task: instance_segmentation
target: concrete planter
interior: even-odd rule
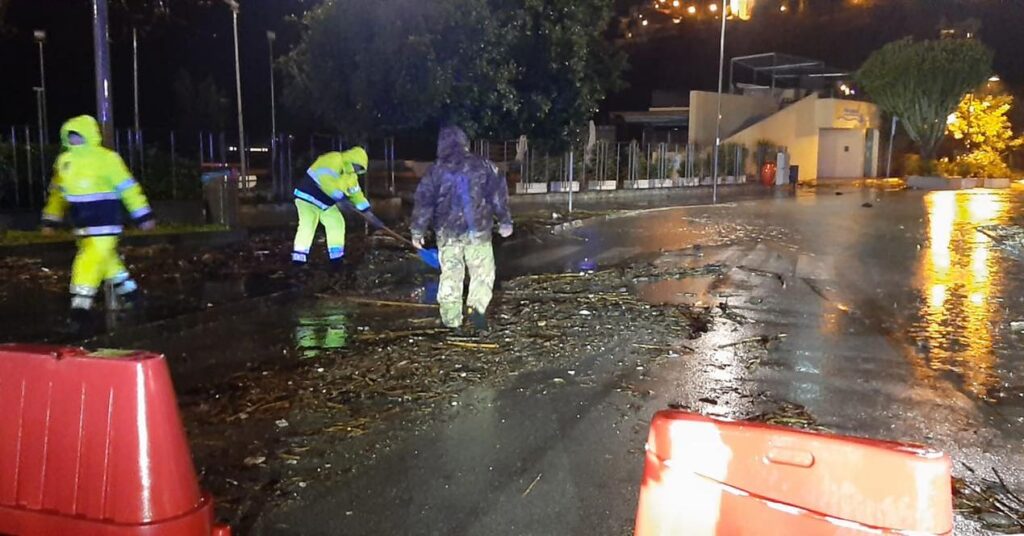
[[[643,179],[624,183],[624,187],[628,189],[648,189],[652,187],[651,184],[652,181],[645,179]]]
[[[515,190],[516,194],[541,194],[548,193],[548,183],[518,183]]]
[[[930,176],[910,176],[907,180],[908,187],[917,189],[930,190],[959,190],[975,188],[979,185],[979,180],[972,178],[950,178]]]
[[[982,187],[992,189],[1007,189],[1011,187],[1012,183],[1011,179],[1007,178],[987,178],[983,180]]]
[[[617,189],[617,181],[613,180],[607,180],[605,181],[590,181],[588,184],[588,191],[609,191]]]
[[[579,192],[581,186],[579,181],[561,181],[550,183],[550,192],[569,192],[571,186],[572,192]]]

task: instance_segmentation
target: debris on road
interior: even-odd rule
[[[779,334],[768,336],[759,336],[751,337],[729,343],[723,344],[718,346],[718,349],[724,349],[743,345],[756,343],[764,345],[766,347],[774,342],[778,342],[787,337],[786,333]]]
[[[995,245],[1017,260],[1024,261],[1024,226],[1014,225],[986,225],[975,228],[978,232],[992,240]]]
[[[421,325],[426,318],[435,319],[437,314],[426,308],[395,306],[396,301],[379,294],[389,287],[383,285],[354,303],[350,287],[321,291],[322,300],[348,301],[360,316],[349,315],[348,322],[358,327],[340,347],[319,349],[315,357],[256,366],[202,392],[182,397],[183,412],[195,442],[195,457],[203,469],[204,483],[218,495],[226,520],[245,518],[244,505],[252,503],[285,503],[298,497],[297,481],[308,482],[313,478],[307,467],[322,467],[341,442],[365,435],[398,414],[414,420],[434,410],[436,401],[450,403],[459,393],[477,384],[497,385],[522,374],[543,369],[578,370],[581,358],[615,347],[660,350],[638,353],[637,367],[691,349],[683,343],[707,331],[717,316],[711,308],[685,305],[652,305],[636,295],[637,278],[675,278],[724,273],[723,265],[710,265],[691,268],[636,265],[602,271],[522,276],[506,282],[491,308],[491,329],[477,337],[457,337],[448,329]],[[307,449],[300,459],[270,455],[264,463],[253,465],[250,458],[284,450]],[[247,442],[224,440],[226,422]],[[552,388],[561,388],[574,373],[550,381]],[[317,470],[320,479],[347,469],[339,467],[325,472]],[[237,444],[246,445],[240,457]]]
[[[985,530],[1005,534],[1018,534],[1024,531],[1024,499],[1008,487],[1002,476],[996,468],[992,468],[994,479],[984,477],[969,466],[962,464],[969,473],[973,482],[960,478],[953,478],[955,511],[980,523]]]
[[[758,422],[774,425],[791,427],[820,432],[830,433],[831,430],[818,424],[816,419],[804,406],[797,404],[783,401],[775,408],[769,411],[744,419],[745,421]]]

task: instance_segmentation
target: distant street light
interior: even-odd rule
[[[93,28],[94,62],[96,86],[97,118],[101,126],[104,145],[111,148],[114,141],[114,123],[112,101],[112,84],[108,29],[108,5],[107,0],[93,0]]]
[[[724,62],[726,30],[726,2],[729,0],[722,0],[721,32],[720,33],[720,57],[717,102],[716,129],[713,163],[713,203],[717,203],[717,187],[719,175],[718,165],[720,157],[721,137],[722,103],[722,99],[724,76]],[[711,7],[716,7],[716,4],[712,4]]]
[[[42,127],[44,132],[43,139],[48,143],[48,114],[46,94],[46,80],[45,71],[44,44],[47,36],[45,30],[35,30],[33,33],[34,39],[38,45],[39,54],[40,76],[40,86],[42,93]]]
[[[232,9],[233,25],[234,48],[236,79],[236,90],[239,138],[238,148],[240,157],[241,177],[241,181],[248,181],[248,171],[246,153],[243,111],[241,74],[240,69],[239,41],[238,34],[238,16],[240,7],[237,1],[233,0],[223,0]]]

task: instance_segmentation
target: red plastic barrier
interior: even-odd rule
[[[91,353],[80,349],[46,346],[0,345],[0,534],[18,535],[39,534],[123,536],[228,536],[231,529],[214,524],[212,497],[200,491],[166,363],[162,356],[147,353],[110,351]]]
[[[800,536],[907,533],[941,535],[951,534],[953,524],[950,458],[942,453],[921,446],[814,433],[763,424],[719,420],[679,411],[660,411],[654,416],[650,431],[635,530],[636,536],[673,535],[699,536],[714,535]]]

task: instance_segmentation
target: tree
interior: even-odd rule
[[[305,32],[298,46],[280,62],[287,77],[283,100],[293,112],[352,137],[387,134],[452,122],[462,125],[473,135],[498,136],[528,135],[557,138],[587,122],[608,90],[617,86],[623,61],[601,36],[611,18],[611,0],[397,0],[367,3],[361,0],[336,0],[313,9],[304,17]]]
[[[1009,177],[1010,171],[1004,159],[1011,150],[1024,145],[1024,138],[1014,136],[1011,123],[1007,115],[1013,104],[1013,96],[996,94],[978,95],[970,92],[962,99],[955,112],[948,117],[948,132],[958,143],[959,152],[953,164],[957,174],[981,177]]]
[[[512,43],[512,54],[517,70],[513,84],[517,97],[516,113],[504,134],[516,135],[522,134],[558,145],[565,145],[592,117],[607,94],[623,87],[620,76],[626,65],[625,54],[612,45],[606,34],[614,14],[612,2],[604,0],[495,0],[493,4]]]
[[[361,0],[339,0],[326,3],[308,12],[304,21],[306,29],[300,44],[281,61],[288,80],[284,92],[285,103],[294,111],[319,124],[350,136],[392,134],[403,129],[419,127],[447,116],[466,121],[471,114],[477,123],[468,127],[483,129],[493,126],[493,117],[514,106],[508,81],[513,73],[507,62],[506,48],[495,21],[488,16],[486,0],[400,0],[368,3]],[[488,113],[470,114],[475,108]]]
[[[177,126],[188,129],[197,130],[219,130],[224,128],[227,116],[227,99],[223,92],[218,88],[212,77],[207,77],[196,85],[188,72],[181,70],[177,75],[174,85],[174,90],[177,112]]]
[[[927,160],[934,160],[938,146],[945,134],[947,117],[953,112],[964,94],[981,84],[992,72],[992,52],[976,40],[947,39],[916,42],[908,38],[890,43],[873,53],[857,73],[857,79],[871,97],[884,111],[899,117],[910,138],[918,144],[921,156]]]

